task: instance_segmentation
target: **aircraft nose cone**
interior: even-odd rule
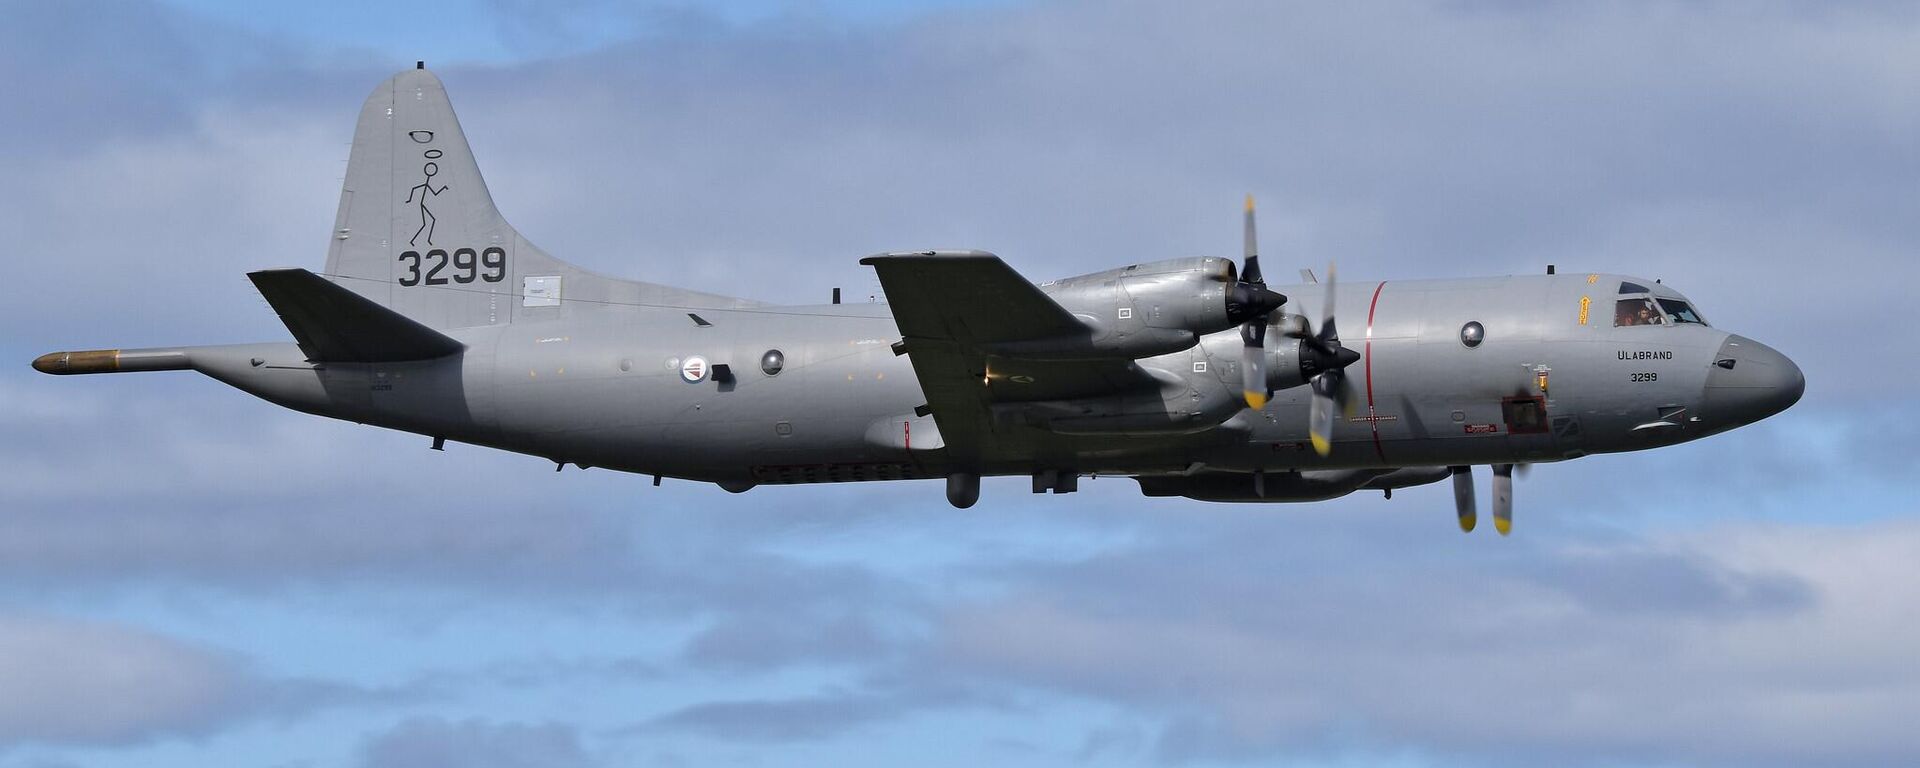
[[[1798,366],[1777,350],[1742,336],[1730,335],[1719,349],[1706,383],[1706,402],[1709,417],[1724,429],[1755,422],[1785,410],[1800,399],[1805,389],[1805,378]]]

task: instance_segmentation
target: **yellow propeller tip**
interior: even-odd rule
[[[1246,402],[1250,408],[1257,410],[1262,409],[1268,402],[1268,398],[1264,393],[1252,391],[1244,391],[1243,394]]]
[[[1318,435],[1310,435],[1310,441],[1315,452],[1322,457],[1327,457],[1330,453],[1331,445],[1328,438]]]
[[[1458,517],[1460,530],[1464,533],[1470,533],[1475,529],[1477,520],[1476,516],[1470,515]]]
[[[1245,210],[1250,212],[1254,210],[1254,196],[1250,193],[1246,195],[1245,202]]]
[[[1495,518],[1495,527],[1499,534],[1503,536],[1510,534],[1512,527],[1512,520]]]

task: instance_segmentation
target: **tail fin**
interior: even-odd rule
[[[439,78],[423,68],[404,70],[380,85],[367,99],[359,116],[325,272],[335,283],[431,328],[471,327],[553,318],[614,307],[655,304],[716,307],[749,305],[753,302],[598,276],[549,256],[516,232],[497,211]]]

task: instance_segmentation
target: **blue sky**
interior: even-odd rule
[[[11,295],[1,312],[0,455],[0,768],[115,766],[1143,765],[1882,765],[1919,763],[1920,513],[1910,493],[1920,434],[1916,341],[1904,331],[1920,233],[1920,14],[1907,4],[1049,3],[342,3],[310,7],[115,0],[91,4],[0,3],[0,206]],[[1039,280],[1153,258],[1237,253],[1240,195],[1261,197],[1263,239],[1282,273],[1338,258],[1344,279],[1532,273],[1546,265],[1657,276],[1687,292],[1715,323],[1782,349],[1808,372],[1806,399],[1768,422],[1684,446],[1538,467],[1521,482],[1515,536],[1459,535],[1444,486],[1251,509],[1140,497],[1130,480],[1093,479],[1072,497],[1029,496],[1023,480],[990,482],[974,510],[951,511],[935,483],[757,489],[744,495],[599,471],[554,473],[544,461],[300,416],[188,374],[57,379],[25,366],[45,350],[282,339],[285,332],[242,275],[265,266],[319,266],[359,101],[383,76],[426,58],[447,85],[501,210],[555,255],[607,273],[794,303],[872,289],[859,256],[904,247],[985,247]]]
[[[412,57],[442,64],[510,64],[542,57],[576,55],[639,39],[726,33],[745,27],[766,27],[805,22],[826,28],[899,24],[936,12],[1007,5],[1003,0],[746,0],[712,3],[678,2],[603,3],[591,1],[472,0],[398,4],[365,0],[307,4],[265,4],[209,0],[176,0],[167,6],[261,36],[286,40],[303,49],[367,52],[399,58]]]

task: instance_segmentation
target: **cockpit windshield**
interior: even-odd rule
[[[1616,302],[1615,327],[1650,325],[1664,325],[1665,321],[1650,298],[1646,297],[1623,298]]]
[[[1657,301],[1673,323],[1680,324],[1688,323],[1706,325],[1705,321],[1700,317],[1686,301],[1669,298],[1661,298]]]
[[[1707,325],[1688,302],[1661,285],[1659,295],[1643,284],[1630,281],[1622,281],[1619,288],[1619,297],[1616,302],[1614,326],[1618,327],[1651,325],[1670,326],[1685,324]]]

